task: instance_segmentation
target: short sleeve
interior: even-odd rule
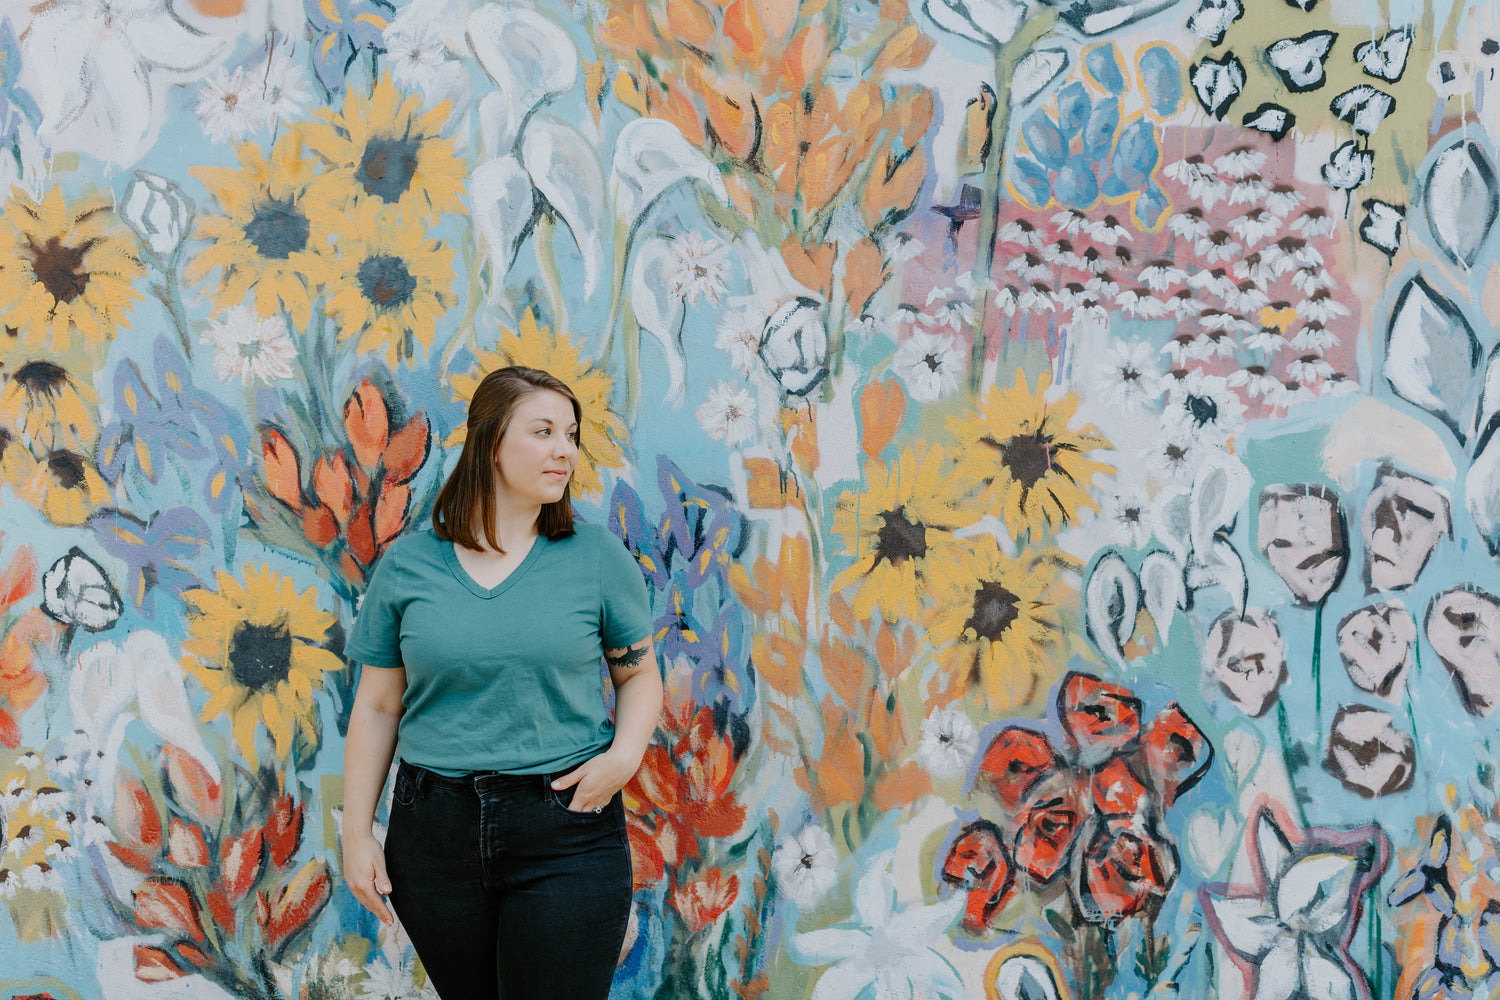
[[[605,649],[623,649],[649,636],[653,630],[648,589],[638,566],[623,542],[611,533],[600,530],[601,610],[600,635]]]
[[[392,545],[380,559],[363,597],[344,652],[346,659],[375,667],[398,668],[403,666],[400,647],[401,619],[399,585],[401,574],[397,564],[397,546]]]

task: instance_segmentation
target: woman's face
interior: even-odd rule
[[[517,404],[497,450],[495,461],[496,479],[501,495],[515,502],[542,505],[560,500],[567,492],[569,482],[578,457],[578,428],[571,401],[561,394],[551,390],[535,390]]]

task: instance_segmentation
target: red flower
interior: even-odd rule
[[[158,947],[143,945],[136,945],[133,950],[136,977],[143,982],[160,982],[182,977],[186,974],[166,951]]]
[[[176,817],[171,817],[168,840],[169,846],[168,858],[175,865],[185,868],[198,868],[208,866],[210,859],[208,849],[202,832],[197,826],[186,823]]]
[[[722,869],[715,867],[679,886],[672,894],[672,904],[691,931],[695,933],[710,925],[732,905],[739,892],[739,881],[737,875],[731,874],[726,875]]]
[[[964,888],[968,895],[963,922],[967,929],[978,932],[991,926],[991,922],[1010,896],[1013,885],[1011,868],[1000,839],[1000,832],[994,824],[980,819],[964,827],[950,849],[943,870],[943,878],[948,884]]]
[[[1066,756],[1041,732],[1014,726],[997,732],[979,763],[982,787],[994,793],[1003,807],[1002,824],[981,821],[965,827],[950,849],[944,867],[944,880],[969,892],[964,924],[972,930],[988,929],[1005,900],[1009,880],[1016,872],[1045,885],[1071,870],[1078,911],[1091,923],[1111,923],[1142,911],[1164,897],[1178,874],[1175,848],[1158,831],[1161,814],[1205,773],[1213,753],[1206,737],[1175,702],[1162,710],[1142,732],[1140,702],[1129,689],[1086,674],[1072,673],[1060,684],[1056,710],[1064,732]]]
[[[264,853],[261,829],[255,829],[223,842],[221,848],[219,888],[223,891],[227,903],[232,904],[244,898],[259,873]]]
[[[288,884],[278,891],[273,902],[264,892],[256,899],[257,921],[261,926],[268,944],[273,951],[277,950],[300,931],[309,926],[331,896],[331,879],[327,864],[321,859],[314,859],[303,866]]]
[[[143,928],[160,928],[199,942],[204,941],[204,934],[200,924],[197,905],[189,891],[183,884],[171,879],[156,877],[144,880],[133,894],[135,920]]]
[[[273,865],[279,868],[285,866],[299,846],[305,804],[293,807],[291,795],[283,793],[276,801],[271,815],[263,829],[263,837]]]

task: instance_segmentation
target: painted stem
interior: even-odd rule
[[[1322,733],[1322,725],[1321,646],[1322,642],[1324,602],[1319,601],[1315,608],[1313,635],[1313,646],[1311,658],[1311,675],[1314,688],[1315,726],[1315,746],[1321,747]]]
[[[988,350],[985,322],[990,301],[988,286],[993,265],[1003,184],[1004,152],[1012,113],[1011,86],[1015,68],[1022,56],[1041,38],[1051,31],[1057,20],[1056,12],[1049,9],[1032,16],[1012,38],[995,49],[995,83],[996,105],[990,136],[990,151],[985,168],[975,266],[973,271],[974,287],[978,293],[973,321],[974,337],[970,366],[970,388],[977,392],[981,387],[983,366]]]

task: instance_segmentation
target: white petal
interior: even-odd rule
[[[54,7],[45,10],[33,17],[24,37],[21,60],[25,89],[35,98],[43,116],[41,132],[55,131],[64,127],[80,113],[89,100],[92,82],[83,69],[89,53],[88,36],[95,29],[91,19],[73,16],[68,8]]]
[[[1303,931],[1318,934],[1331,930],[1345,920],[1356,870],[1354,858],[1344,855],[1321,852],[1295,863],[1278,884],[1276,903],[1282,921]]]
[[[660,119],[642,118],[633,120],[622,129],[617,140],[612,166],[611,188],[617,221],[628,230],[633,230],[656,198],[682,181],[695,180],[708,186],[720,201],[727,201],[727,194],[721,176],[702,152],[687,141],[673,124]]]
[[[469,188],[475,221],[495,269],[492,279],[492,287],[497,290],[505,284],[503,280],[513,261],[519,244],[531,220],[534,205],[532,183],[519,161],[514,156],[503,156],[480,165],[471,173]]]
[[[1288,934],[1281,937],[1265,957],[1256,967],[1256,987],[1253,1000],[1289,1000],[1299,994],[1301,971],[1298,962],[1298,947],[1296,937]]]
[[[843,925],[797,934],[793,937],[792,950],[797,962],[809,965],[823,965],[841,961],[863,953],[871,937],[867,931]]]
[[[125,26],[124,35],[134,50],[137,58],[149,68],[166,70],[171,75],[186,79],[196,75],[214,63],[226,46],[226,41],[195,30],[164,11],[156,16],[134,18]]]
[[[876,980],[873,971],[867,964],[851,962],[828,970],[819,977],[811,995],[811,1000],[854,1000]]]
[[[865,870],[856,884],[854,906],[860,920],[868,927],[883,927],[889,923],[892,915],[897,891],[894,877],[890,873],[889,867],[895,852],[888,851],[878,854],[866,863]]]
[[[203,742],[185,690],[183,671],[177,660],[173,658],[162,636],[151,631],[137,631],[132,634],[125,644],[125,657],[132,662],[137,679],[138,702],[142,719],[154,733],[190,754],[200,762],[216,782],[221,779],[217,761]]]
[[[584,267],[584,296],[592,295],[602,264],[601,228],[604,211],[604,179],[595,144],[591,143],[576,129],[548,118],[539,118],[529,125],[522,140],[522,160],[535,186],[564,219],[580,250]]]
[[[1260,813],[1256,828],[1256,844],[1265,877],[1270,884],[1274,885],[1281,875],[1282,868],[1291,858],[1291,845],[1275,821],[1270,811],[1266,810]]]
[[[910,946],[920,945],[926,947],[939,939],[955,922],[963,911],[966,900],[964,893],[953,893],[936,904],[909,907],[896,913],[889,921],[888,931],[892,938]]]
[[[127,657],[123,656],[113,642],[104,641],[79,654],[69,684],[69,698],[74,727],[93,733],[106,721],[119,715],[134,696],[137,688],[134,663]]]
[[[669,275],[674,265],[670,241],[660,237],[651,237],[643,242],[634,255],[631,283],[631,306],[638,326],[655,338],[665,355],[669,377],[668,398],[679,402],[684,393],[685,363],[679,341],[685,310],[683,299],[671,293]]]
[[[1301,971],[1304,989],[1311,1000],[1354,1000],[1357,994],[1355,983],[1349,971],[1341,964],[1323,954],[1309,941],[1304,940],[1302,948],[1301,961]]]
[[[92,78],[95,109],[102,119],[101,123],[108,131],[107,143],[113,146],[113,154],[107,157],[119,165],[130,165],[144,153],[148,137],[154,129],[161,109],[145,69],[130,46],[122,38],[95,45],[85,70]],[[85,149],[84,135],[70,137],[70,148]]]
[[[1219,924],[1223,939],[1238,953],[1247,959],[1258,960],[1270,951],[1283,931],[1266,899],[1256,897],[1221,897],[1209,895],[1207,902]]]
[[[570,90],[577,79],[578,58],[575,46],[566,31],[536,11],[500,4],[492,4],[476,9],[468,18],[468,36],[470,47],[508,105],[507,120],[513,130],[519,130],[524,119],[542,101]],[[513,132],[500,135],[496,152],[507,151],[518,136]]]

